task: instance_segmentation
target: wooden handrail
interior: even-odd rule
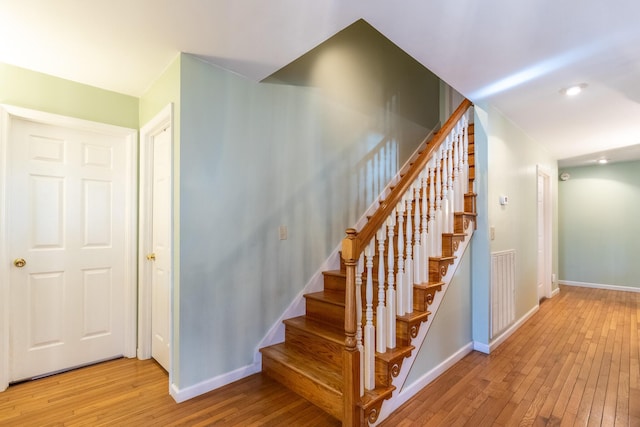
[[[355,251],[346,254],[343,246],[343,259],[348,260],[357,260],[365,247],[378,231],[413,183],[427,164],[429,160],[446,138],[463,115],[472,105],[471,101],[465,99],[454,112],[441,129],[436,132],[426,148],[418,156],[415,162],[404,176],[403,175],[399,181],[369,220],[350,242],[349,248]]]

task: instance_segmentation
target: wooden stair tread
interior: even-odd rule
[[[441,286],[444,285],[444,282],[426,282],[424,283],[414,284],[413,287],[419,289],[427,289],[436,288]]]
[[[420,311],[415,309],[410,313],[403,315],[396,315],[396,319],[408,323],[419,321],[423,322],[427,320],[431,313],[430,311]],[[424,286],[422,285],[414,285],[414,287]]]
[[[283,322],[288,326],[294,327],[308,332],[326,340],[340,344],[344,344],[345,340],[345,331],[331,326],[326,323],[311,319],[303,315],[295,318],[285,319]]]
[[[323,291],[305,294],[304,297],[308,299],[313,299],[325,302],[344,307],[345,303],[345,296],[344,292],[339,291],[327,290]]]
[[[365,390],[364,396],[361,397],[361,400],[358,405],[366,411],[370,408],[378,404],[381,400],[385,400],[391,397],[393,392],[397,388],[394,386],[390,386],[388,387],[378,387],[373,390]]]
[[[290,347],[287,347],[285,343],[281,343],[263,348],[260,350],[263,355],[277,361],[296,373],[309,379],[320,386],[337,395],[342,396],[343,381],[341,368],[337,366],[329,364],[318,363],[312,354],[302,352]]]
[[[392,349],[387,348],[387,351],[383,353],[376,352],[376,358],[383,361],[388,362],[396,359],[401,358],[409,357],[415,348],[412,344],[408,346],[403,346]]]
[[[455,256],[451,256],[445,257],[447,256],[442,256],[440,257],[429,257],[429,260],[432,261],[448,261],[452,264],[457,257]]]
[[[346,277],[346,272],[339,270],[327,270],[322,272],[322,274],[325,276],[329,276]]]

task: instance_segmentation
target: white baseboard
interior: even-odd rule
[[[552,298],[558,295],[560,291],[560,290],[558,287],[554,289],[551,294],[551,298]]]
[[[254,363],[216,377],[212,378],[182,389],[179,389],[175,384],[171,384],[170,389],[170,394],[178,404],[180,403],[208,392],[248,376],[260,372],[261,368],[260,366]]]
[[[511,326],[503,332],[497,337],[491,340],[489,347],[490,352],[496,348],[501,344],[508,338],[528,320],[539,310],[539,304],[537,304],[529,310],[526,314],[519,319]]]
[[[584,282],[572,281],[563,280],[559,280],[558,283],[563,285],[581,287],[593,288],[609,290],[618,291],[633,292],[640,293],[640,287],[622,286],[618,285],[600,284]]]
[[[388,406],[384,404],[379,418],[380,422],[387,418],[387,416],[417,394],[421,390],[436,379],[451,367],[461,360],[473,350],[473,343],[468,343],[438,365],[423,375],[414,382],[402,388],[398,395],[390,401]]]
[[[500,345],[508,338],[538,311],[540,305],[537,305],[532,308],[523,316],[511,325],[511,326],[496,337],[488,344],[483,343],[475,341],[473,343],[473,349],[482,353],[489,354]]]

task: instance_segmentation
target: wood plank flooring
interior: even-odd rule
[[[560,294],[551,300],[543,301],[538,312],[513,335],[490,355],[473,352],[424,389],[380,425],[385,427],[428,426],[640,426],[640,353],[639,341],[640,293],[620,292],[562,286]]]
[[[538,312],[510,338],[490,355],[473,352],[424,389],[380,425],[385,427],[430,426],[640,426],[640,293],[619,292],[561,286],[560,295],[542,303]],[[339,422],[267,377],[258,374],[177,405],[169,395],[166,374],[155,362],[121,359],[13,386],[0,395],[0,426],[210,426],[340,426]]]

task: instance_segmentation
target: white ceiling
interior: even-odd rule
[[[181,51],[199,55],[211,62],[257,81],[261,80],[361,17],[400,47],[475,103],[491,103],[534,139],[545,145],[554,157],[563,159],[595,153],[600,156],[640,142],[640,0],[483,0],[407,0],[399,2],[384,0],[59,0],[0,0],[0,61],[130,95],[141,96]],[[575,83],[588,83],[587,90],[574,99],[561,96],[560,89]]]

